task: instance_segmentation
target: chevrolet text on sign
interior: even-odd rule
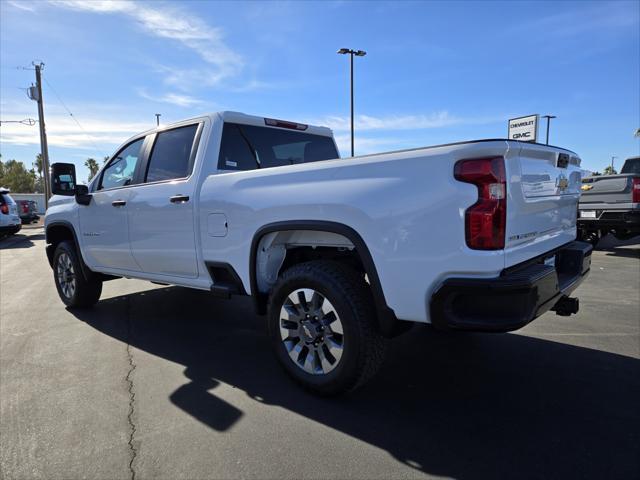
[[[508,138],[512,140],[516,140],[532,142],[536,142],[537,138],[537,129],[539,116],[536,114],[518,118],[510,119],[508,125]]]

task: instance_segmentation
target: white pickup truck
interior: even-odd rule
[[[251,295],[258,313],[265,313],[275,353],[287,372],[305,387],[325,395],[353,389],[371,377],[382,362],[386,341],[412,322],[428,323],[439,329],[505,332],[520,328],[550,309],[564,316],[578,311],[578,300],[569,296],[590,271],[591,245],[576,241],[576,215],[581,183],[580,158],[570,151],[543,145],[504,140],[482,140],[341,159],[330,129],[230,112],[220,112],[153,129],[128,139],[87,186],[77,184],[73,164],[52,165],[53,196],[45,220],[47,252],[61,300],[70,307],[88,307],[99,301],[103,281],[123,276],[205,290],[220,296]]]

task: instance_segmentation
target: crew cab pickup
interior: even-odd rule
[[[437,329],[503,332],[518,329],[550,309],[565,316],[578,311],[578,300],[569,296],[589,273],[591,245],[575,241],[577,205],[581,187],[580,158],[573,152],[549,146],[498,139],[466,142],[341,159],[330,129],[225,111],[149,130],[126,141],[88,185],[77,185],[73,164],[52,165],[52,196],[45,220],[47,251],[60,297],[68,307],[88,307],[99,301],[103,281],[119,277],[134,278],[210,291],[217,296],[250,295],[259,314],[265,313],[271,342],[284,369],[303,386],[323,395],[351,390],[370,378],[379,366],[388,340],[413,322],[432,324]]]
[[[623,166],[620,174],[591,176],[583,178],[582,193],[579,204],[578,234],[581,239],[596,245],[601,237],[611,232],[618,240],[627,240],[640,234],[640,157],[627,158]]]

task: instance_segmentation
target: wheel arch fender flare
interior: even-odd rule
[[[314,220],[290,220],[271,223],[262,226],[254,234],[251,244],[249,264],[250,282],[250,290],[256,310],[260,315],[266,313],[267,295],[258,290],[257,279],[257,256],[260,240],[267,234],[281,231],[308,230],[335,233],[343,236],[352,242],[366,272],[371,288],[379,327],[382,334],[386,336],[392,336],[396,334],[398,324],[407,322],[399,322],[393,311],[387,304],[374,261],[365,242],[356,230],[344,224],[338,222]]]
[[[45,229],[46,254],[49,261],[50,266],[53,267],[53,260],[55,252],[55,245],[51,245],[51,233],[54,228],[58,229],[62,228],[70,232],[75,249],[81,264],[82,274],[85,280],[89,280],[93,274],[84,261],[77,234],[73,225],[71,222],[64,220],[57,220],[48,224]]]

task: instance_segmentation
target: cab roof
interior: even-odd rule
[[[294,130],[310,134],[333,137],[333,131],[327,127],[310,125],[287,120],[256,116],[233,111],[220,111],[196,116],[156,127],[135,136],[147,135],[154,132],[172,128],[192,121],[196,121],[208,117],[213,121],[218,119],[224,122],[235,123],[246,125],[251,125],[263,127]]]

